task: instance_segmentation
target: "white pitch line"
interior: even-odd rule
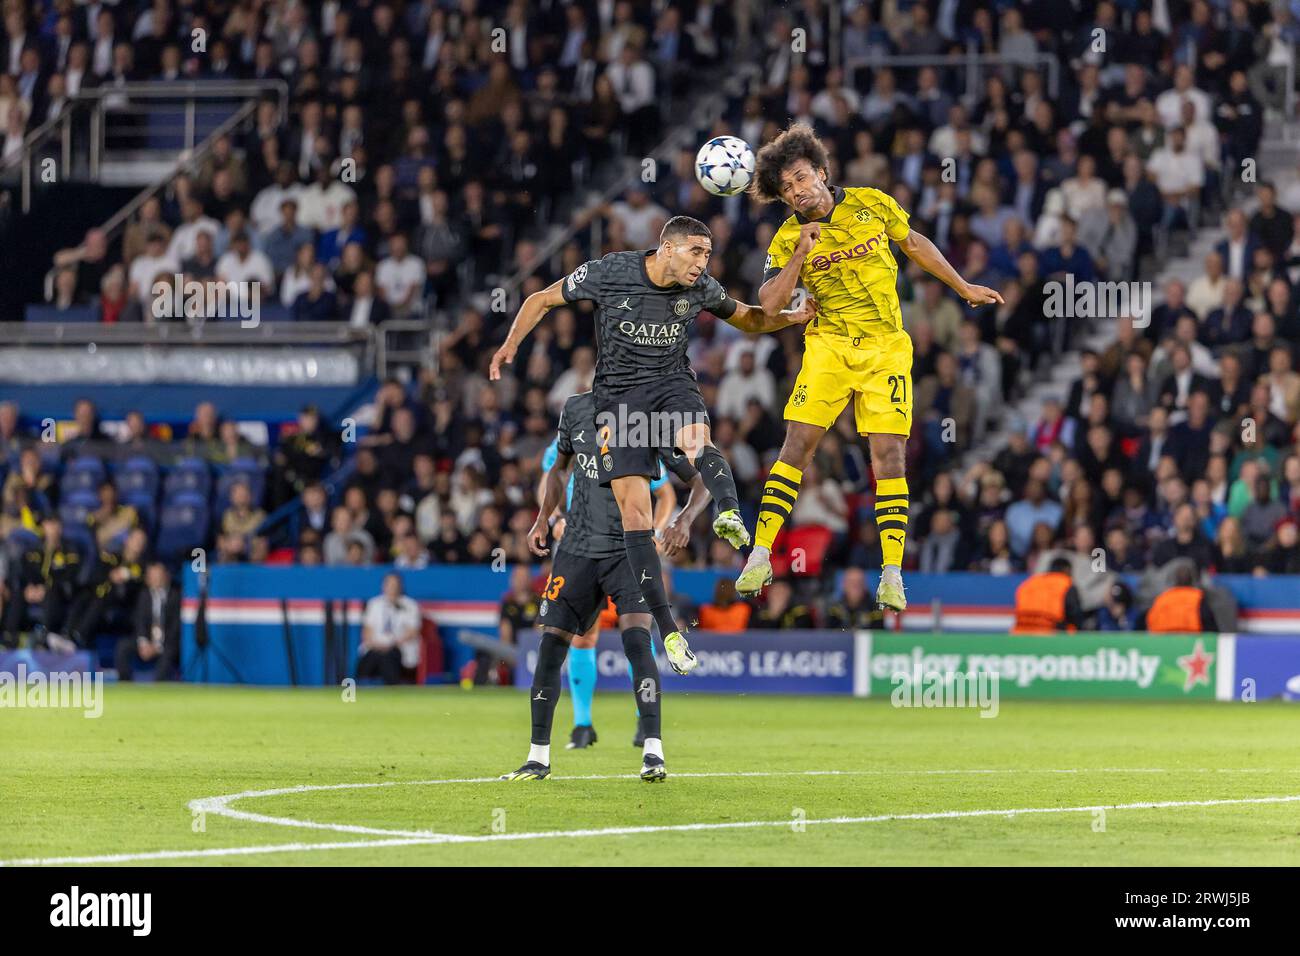
[[[251,790],[233,794],[196,799],[187,804],[190,811],[208,813],[253,823],[383,837],[426,838],[454,837],[458,835],[424,830],[401,830],[319,822],[294,818],[272,816],[234,808],[229,805],[240,800],[322,791],[432,785],[498,783],[499,777],[480,777],[428,780],[365,782],[324,785],[301,785],[265,790]],[[1188,772],[1204,773],[1213,772],[1212,768],[1190,768],[1184,771],[1161,768],[1075,768],[1071,769],[1038,769],[1030,770],[998,769],[838,770],[723,772],[694,772],[674,773],[673,777],[694,778],[738,777],[753,778],[808,776],[954,775],[959,774],[983,775],[1033,773],[1039,774],[1128,773],[1154,774]],[[552,776],[552,780],[588,781],[637,779],[637,774],[609,774],[603,775]],[[1240,772],[1275,772],[1269,769],[1246,768]]]
[[[531,832],[483,835],[428,834],[381,840],[363,840],[325,843],[303,843],[68,857],[30,858],[0,861],[0,867],[131,862],[206,858],[278,853],[457,843],[481,843],[543,839],[568,839],[733,829],[790,827],[796,822],[787,819],[772,821],[746,821]],[[937,811],[921,813],[828,818],[798,821],[799,825],[845,825],[894,822],[1033,815],[1111,811],[1270,804],[1300,802],[1300,795],[1189,801],[1166,801],[1090,806]],[[457,780],[405,781],[302,786],[263,791],[252,791],[191,801],[191,809],[198,805],[220,815],[240,814],[237,818],[279,823],[280,819],[234,811],[220,802],[256,796],[270,796],[321,790],[355,789],[410,785],[432,785],[460,782],[496,782],[498,778],[468,778]],[[851,775],[870,771],[775,772],[677,774],[681,776],[705,777],[821,775]],[[337,826],[285,819],[288,825],[326,828]],[[624,775],[593,776],[555,779],[622,779]],[[1121,768],[1097,768],[1097,772],[1128,772]],[[398,833],[402,831],[365,830],[374,833]],[[1142,772],[1166,772],[1154,767]]]

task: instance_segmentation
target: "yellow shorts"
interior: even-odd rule
[[[806,335],[802,367],[784,411],[784,419],[830,428],[852,396],[858,433],[910,435],[912,420],[912,388],[911,373],[913,350],[910,335],[901,330],[893,333],[858,338],[822,333]]]

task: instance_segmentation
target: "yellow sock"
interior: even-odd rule
[[[880,537],[883,557],[882,566],[891,565],[901,567],[908,523],[909,502],[908,487],[905,477],[878,479],[876,485],[875,516]]]
[[[793,508],[798,495],[802,475],[801,471],[778,459],[773,465],[762,493],[754,544],[770,550],[776,537]]]

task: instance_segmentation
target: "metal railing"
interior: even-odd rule
[[[62,322],[58,323],[9,323],[5,331],[6,346],[120,345],[151,346],[288,345],[368,345],[378,330],[354,328],[345,322],[267,322],[246,329],[237,321],[210,321],[197,326],[179,321],[155,324],[141,323]]]
[[[427,308],[426,317],[421,319],[389,319],[375,327],[372,341],[374,352],[374,366],[376,374],[381,380],[387,378],[398,367],[434,368],[439,335]]]
[[[22,212],[30,212],[32,193],[44,160],[56,158],[56,180],[64,183],[76,177],[78,164],[84,164],[85,178],[98,181],[109,150],[109,133],[113,132],[115,148],[129,151],[150,148],[160,153],[186,155],[196,150],[201,133],[199,111],[202,104],[228,104],[241,121],[256,111],[256,103],[269,94],[275,96],[281,122],[287,118],[289,90],[285,81],[268,81],[157,83],[132,83],[81,90],[58,115],[47,120],[25,137],[21,152],[0,163],[0,178],[18,168]],[[183,119],[179,127],[151,126],[142,132],[129,124],[110,124],[110,119],[137,119],[148,116],[151,110],[138,104],[147,100],[154,110],[171,100],[184,108]],[[177,136],[176,147],[149,147],[147,136]],[[215,128],[227,131],[232,127],[228,119]],[[74,137],[83,137],[80,150],[74,149]],[[49,148],[56,137],[60,140],[56,151]],[[203,134],[204,141],[210,141],[214,134]]]

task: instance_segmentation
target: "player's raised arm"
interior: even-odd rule
[[[821,224],[811,221],[801,227],[799,239],[788,261],[773,275],[769,268],[768,277],[759,289],[759,300],[763,311],[769,313],[777,313],[790,302],[798,285],[801,271],[804,261],[820,237]],[[773,255],[769,252],[768,261],[771,266]]]
[[[558,280],[544,289],[530,295],[524,301],[509,330],[506,340],[493,356],[490,368],[490,380],[495,381],[500,379],[502,365],[512,363],[519,347],[548,311],[565,303],[562,286],[565,280]]]
[[[984,286],[968,283],[947,260],[931,240],[913,229],[899,244],[908,257],[948,286],[972,307],[993,303],[1003,303],[1003,297],[995,290]]]

